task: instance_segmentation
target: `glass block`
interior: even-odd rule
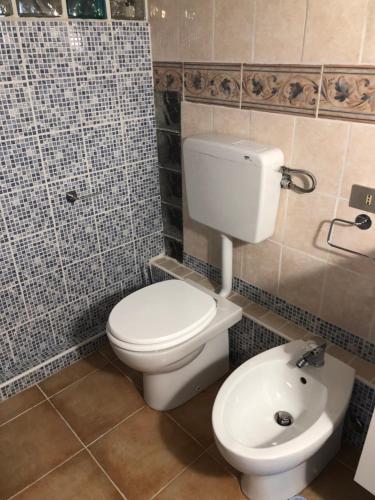
[[[145,19],[145,9],[144,0],[110,0],[111,11],[111,15],[113,19],[141,20]]]
[[[178,207],[182,206],[182,189],[181,174],[162,169],[160,169],[160,179],[161,197],[162,201],[166,202]]]
[[[166,255],[171,257],[181,262],[183,261],[183,244],[180,242],[171,238],[165,237],[164,239],[165,243],[165,247]]]
[[[19,15],[23,17],[57,17],[61,16],[62,12],[62,5],[60,0],[17,0],[17,7]]]
[[[10,16],[13,14],[13,10],[11,0],[0,0],[0,16]]]
[[[169,169],[177,171],[181,171],[181,139],[179,134],[172,133],[158,130],[157,133],[158,157],[159,163],[160,166]]]
[[[166,129],[167,130],[180,131],[181,113],[181,95],[179,92],[163,91],[154,91],[155,100],[156,122],[158,128]]]
[[[182,239],[183,224],[182,219],[182,210],[163,203],[162,208],[163,228],[166,235],[174,238],[181,241]]]
[[[105,0],[67,0],[68,14],[69,18],[96,19],[107,19]]]

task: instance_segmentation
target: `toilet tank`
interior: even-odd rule
[[[195,135],[184,140],[183,152],[188,211],[192,219],[228,235],[250,243],[258,243],[273,235],[279,203],[281,175],[280,168],[285,163],[282,151],[278,148],[231,136],[219,135]]]

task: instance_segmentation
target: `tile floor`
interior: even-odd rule
[[[145,406],[141,394],[139,374],[121,364],[107,345],[100,353],[94,354],[7,401],[0,404],[0,499],[49,500],[113,500],[117,499],[140,500],[156,498],[160,500],[230,500],[243,499],[235,471],[225,464],[215,447],[210,423],[212,406],[219,384],[214,385],[183,406],[168,413],[156,412]],[[350,450],[345,449],[302,494],[309,500],[367,500],[373,497],[352,481],[357,456]]]

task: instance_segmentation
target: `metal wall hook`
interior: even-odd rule
[[[69,203],[73,204],[77,201],[81,201],[92,198],[101,194],[101,191],[99,191],[85,195],[81,196],[78,195],[77,191],[73,190],[66,193],[66,199]]]
[[[298,193],[309,193],[313,192],[316,188],[317,182],[316,177],[310,172],[306,170],[300,169],[292,169],[285,166],[281,167],[282,176],[281,183],[281,187],[285,189],[290,189]],[[310,180],[311,184],[309,188],[305,188],[297,185],[293,182],[292,177],[293,174],[298,174],[307,176]]]
[[[341,223],[350,226],[354,226],[362,230],[368,230],[372,225],[372,221],[370,217],[366,214],[359,214],[354,221],[349,221],[344,219],[336,218],[331,221],[330,226],[327,237],[327,242],[330,246],[344,251],[355,255],[371,259],[371,260],[375,261],[375,258],[365,254],[334,244],[331,240],[331,238],[334,226],[337,223]]]

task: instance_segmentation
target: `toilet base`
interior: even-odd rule
[[[300,492],[317,477],[338,452],[341,444],[342,424],[318,451],[306,461],[294,468],[277,474],[269,475],[253,475],[243,474],[241,477],[241,488],[245,496],[252,500],[285,500],[289,499]]]
[[[143,379],[144,399],[151,408],[161,411],[170,410],[181,405],[195,396],[226,374],[229,369],[229,347],[228,330],[225,330],[206,344],[196,358],[184,366],[175,370],[164,373],[156,374],[143,373]]]

